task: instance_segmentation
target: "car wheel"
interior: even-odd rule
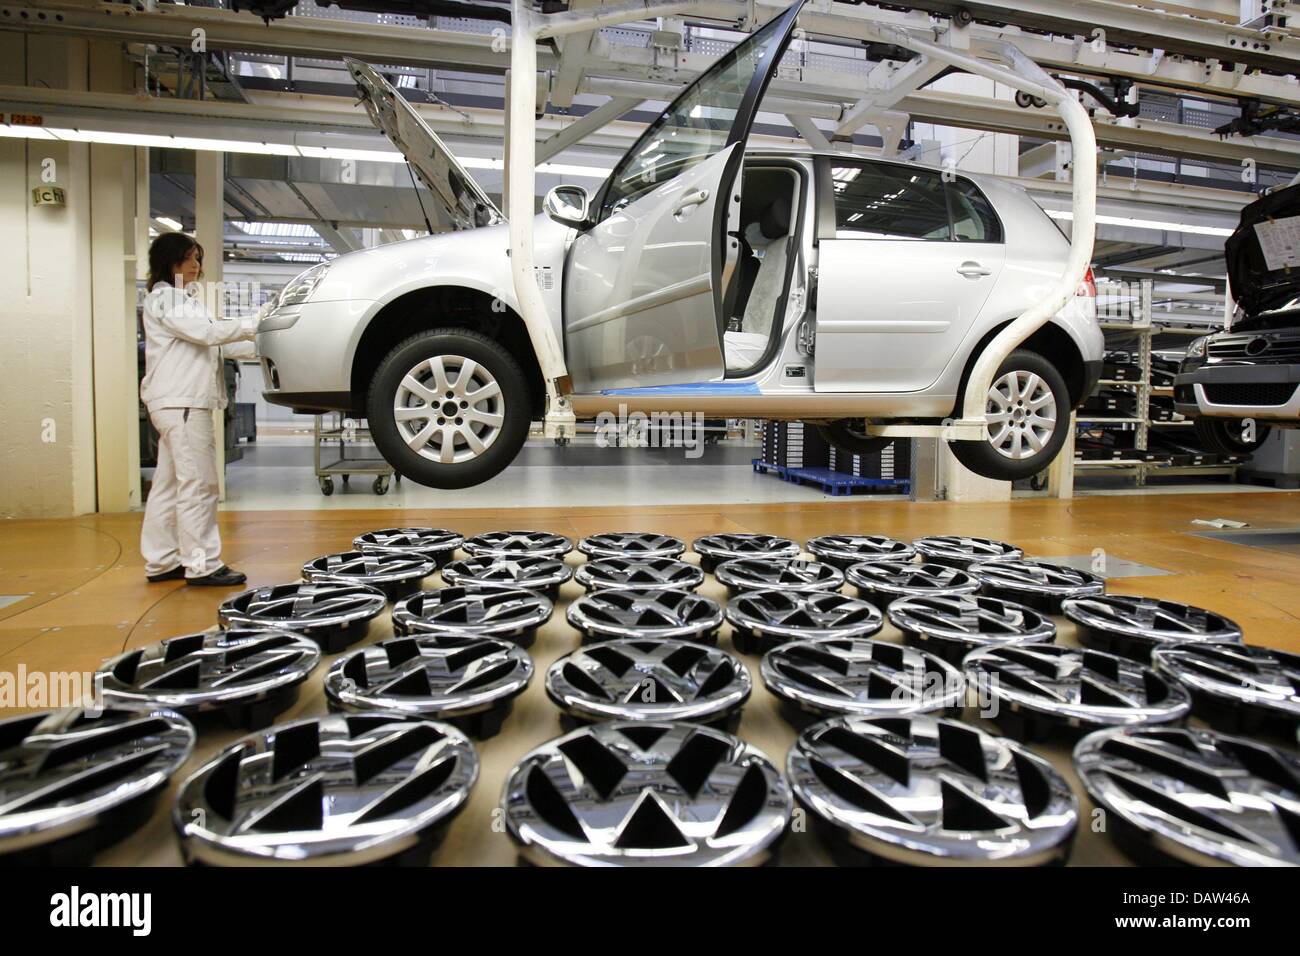
[[[1249,455],[1258,450],[1269,434],[1271,427],[1255,422],[1253,434],[1254,441],[1246,441],[1245,436],[1244,419],[1210,418],[1196,418],[1193,429],[1198,440],[1208,451],[1218,454],[1229,455]]]
[[[1041,355],[1025,350],[1017,350],[1008,357],[995,376],[986,401],[987,438],[984,442],[968,441],[951,442],[949,446],[953,454],[965,467],[984,477],[999,480],[1015,480],[1029,477],[1043,470],[1055,459],[1066,439],[1070,423],[1070,401],[1067,387],[1057,369]]]
[[[817,425],[817,431],[826,442],[838,450],[848,454],[869,455],[878,453],[888,446],[893,439],[869,436],[862,430],[859,420],[841,419],[822,425]]]
[[[397,472],[425,486],[447,489],[464,488],[484,482],[502,471],[516,456],[527,436],[531,420],[531,406],[526,376],[513,356],[495,341],[479,333],[461,329],[437,329],[418,334],[397,346],[380,363],[370,385],[367,407],[371,435],[379,451]]]

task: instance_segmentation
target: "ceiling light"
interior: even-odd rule
[[[388,163],[406,163],[406,158],[399,151],[310,146],[301,145],[297,147],[300,154],[305,157],[328,159],[368,161]]]
[[[55,139],[48,131],[40,127],[20,126],[13,126],[4,123],[0,128],[0,137],[13,138],[24,138],[50,140]]]
[[[181,137],[166,135],[87,130],[71,128],[46,128],[54,139],[67,142],[81,142],[110,145],[220,151],[222,152],[293,156],[299,155],[297,148],[291,145],[260,142],[214,139],[197,137]]]
[[[559,163],[542,163],[535,168],[538,173],[546,173],[603,179],[613,172],[611,168],[596,167]]]
[[[1097,224],[1160,230],[1221,237],[1231,236],[1234,230],[1229,228],[1207,226],[1165,221],[1101,215],[1096,215],[1095,220]],[[1073,211],[1048,210],[1047,214],[1054,219],[1073,220]]]

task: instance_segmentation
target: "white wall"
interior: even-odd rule
[[[0,352],[0,406],[5,412],[0,434],[0,514],[8,516],[64,516],[94,511],[96,491],[92,341],[89,149],[86,145],[0,138],[0,313],[4,342]],[[33,81],[67,89],[86,73],[85,44],[0,33],[0,83],[17,84]],[[41,184],[44,161],[52,160],[56,183],[67,191],[67,206],[32,206],[30,189]]]

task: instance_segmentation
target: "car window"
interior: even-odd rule
[[[948,184],[953,226],[953,237],[959,241],[990,242],[1002,242],[1001,224],[986,197],[972,182],[960,179]]]
[[[837,238],[948,241],[951,237],[947,201],[941,175],[932,171],[885,164],[831,162],[831,179],[833,183]]]
[[[778,55],[788,37],[788,15],[779,16],[735,46],[667,108],[643,134],[615,168],[605,188],[601,204],[601,219],[613,210],[668,181],[728,146],[744,105],[748,115],[754,106],[743,101],[759,71],[768,72],[769,58]]]

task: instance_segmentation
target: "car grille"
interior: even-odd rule
[[[820,722],[804,730],[788,754],[787,775],[799,803],[814,816],[848,863],[850,853],[862,860],[915,865],[1032,865],[1063,864],[1068,857],[1079,820],[1079,805],[1067,782],[1047,761],[1012,742],[955,721],[924,716],[879,718],[847,716]]]
[[[1206,397],[1210,403],[1220,405],[1255,406],[1280,406],[1289,401],[1296,389],[1295,383],[1220,383],[1203,385]]]
[[[129,708],[111,707],[95,712],[74,708],[33,713],[0,720],[0,859],[5,865],[82,866],[90,864],[96,850],[139,828],[171,776],[188,759],[194,747],[195,731],[186,719],[167,709]]]
[[[753,865],[771,861],[793,814],[793,795],[778,769],[756,748],[722,731],[684,722],[610,720],[576,730],[527,753],[509,774],[503,787],[502,806],[505,827],[528,862],[580,866]]]
[[[1137,727],[1099,731],[1083,739],[1072,755],[1077,775],[1098,809],[1105,812],[1111,832],[1125,853],[1141,864],[1227,864],[1245,866],[1300,864],[1300,839],[1295,832],[1293,807],[1300,794],[1300,762],[1293,753],[1252,740],[1194,729]]]
[[[1210,341],[1208,348],[1209,357],[1217,359],[1248,358],[1263,361],[1278,361],[1290,359],[1300,359],[1300,337],[1273,338],[1250,334],[1245,334]]]

